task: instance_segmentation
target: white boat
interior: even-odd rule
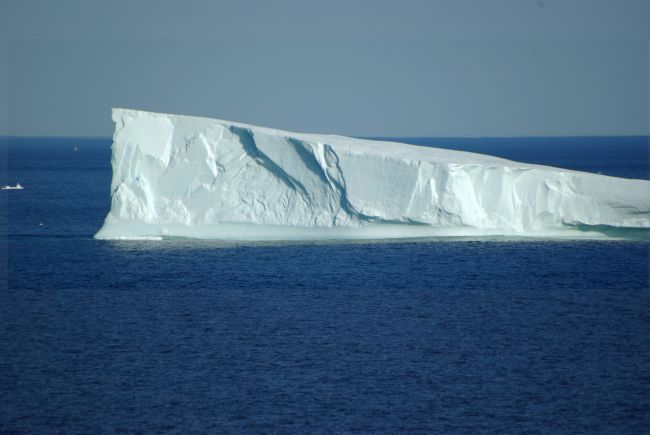
[[[25,188],[19,183],[18,183],[14,186],[6,185],[1,188],[3,190],[22,190]]]

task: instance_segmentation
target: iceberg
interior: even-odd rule
[[[15,186],[7,185],[1,187],[1,190],[22,190],[25,188],[19,183],[18,182]]]
[[[602,238],[621,230],[650,231],[650,181],[627,179],[518,162],[480,154],[332,135],[303,134],[214,119],[113,108],[112,116],[115,123],[112,151],[111,209],[95,238],[148,240],[172,237],[235,240],[366,239],[418,237],[473,236],[575,237]]]

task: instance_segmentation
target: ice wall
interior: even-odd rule
[[[285,239],[364,238],[483,235],[516,235],[550,237],[599,237],[616,228],[650,229],[650,181],[632,180],[515,162],[486,155],[329,135],[301,134],[212,119],[120,109],[113,109],[113,119],[116,125],[112,150],[111,210],[95,238],[108,239],[171,236],[224,239]]]

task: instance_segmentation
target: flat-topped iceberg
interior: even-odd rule
[[[625,179],[511,161],[486,155],[388,142],[364,140],[332,135],[302,134],[213,119],[114,108],[112,117],[116,125],[112,149],[111,209],[96,237],[102,239],[177,237],[242,240],[383,238],[404,237],[508,235],[540,237],[601,237],[612,229],[650,229],[650,181]]]

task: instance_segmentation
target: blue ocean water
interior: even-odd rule
[[[108,242],[91,239],[110,207],[110,139],[4,138],[0,151],[0,185],[22,183],[26,190],[0,192],[0,433],[198,432],[587,432],[645,432],[650,425],[650,244],[646,241],[527,241],[500,239],[327,243],[229,243],[168,240],[157,242]],[[482,152],[516,160],[648,180],[648,137],[614,138],[450,139],[411,138],[404,142]]]

